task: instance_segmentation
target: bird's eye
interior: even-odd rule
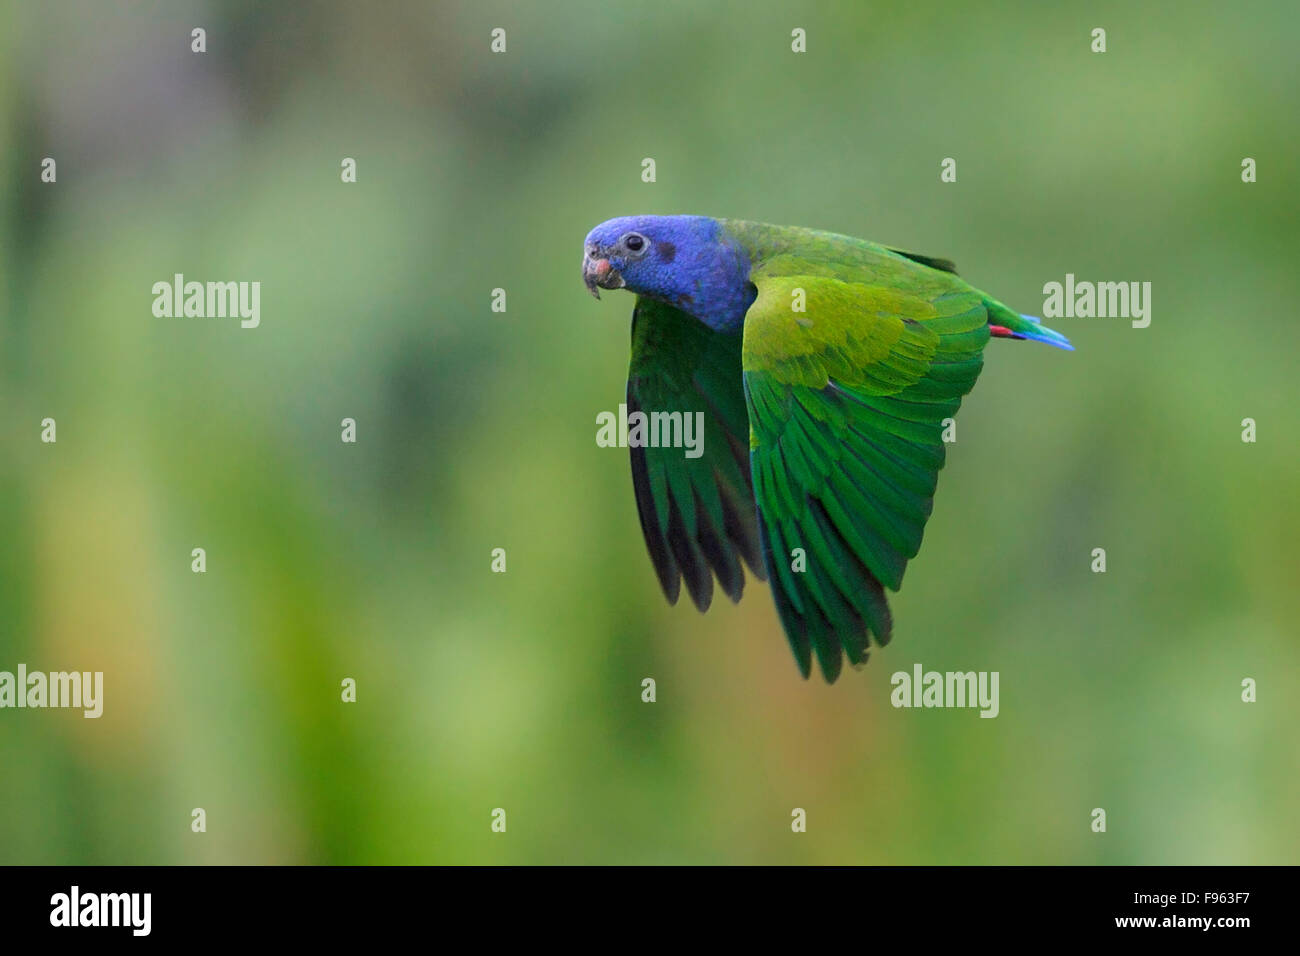
[[[626,249],[631,252],[636,253],[643,251],[647,244],[647,240],[639,234],[631,233],[624,237],[623,242]]]

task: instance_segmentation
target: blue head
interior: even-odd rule
[[[718,330],[738,330],[754,297],[748,278],[749,262],[743,250],[726,234],[718,220],[699,216],[635,216],[610,219],[589,232],[584,245],[583,276],[588,289],[599,299],[598,289],[623,289],[671,304]]]

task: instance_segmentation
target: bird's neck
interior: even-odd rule
[[[737,332],[742,329],[746,312],[756,297],[756,291],[749,279],[750,264],[744,250],[731,239],[725,238],[710,245],[708,256],[686,271],[684,287],[670,303],[689,314],[716,331],[725,332]]]

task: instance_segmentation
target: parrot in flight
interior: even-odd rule
[[[942,430],[977,381],[989,337],[1036,341],[1072,351],[1067,338],[1014,311],[962,281],[951,262],[817,230],[706,217],[645,215],[611,219],[595,227],[584,240],[583,279],[590,293],[623,288],[635,294],[626,411],[703,413],[703,444],[700,456],[629,441],[633,484],[643,535],[667,601],[676,604],[682,582],[701,613],[710,606],[716,584],[735,602],[743,595],[745,564],[757,578],[770,580],[772,596],[799,669],[808,679],[814,655],[828,684],[838,679],[845,656],[854,668],[865,664],[871,639],[883,647],[890,640],[893,624],[884,589],[899,591],[907,561],[917,555],[945,453]]]

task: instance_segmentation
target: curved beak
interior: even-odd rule
[[[585,285],[595,298],[599,299],[599,289],[618,289],[624,287],[625,282],[621,275],[611,265],[608,258],[588,254],[584,257],[583,266],[583,277]]]

